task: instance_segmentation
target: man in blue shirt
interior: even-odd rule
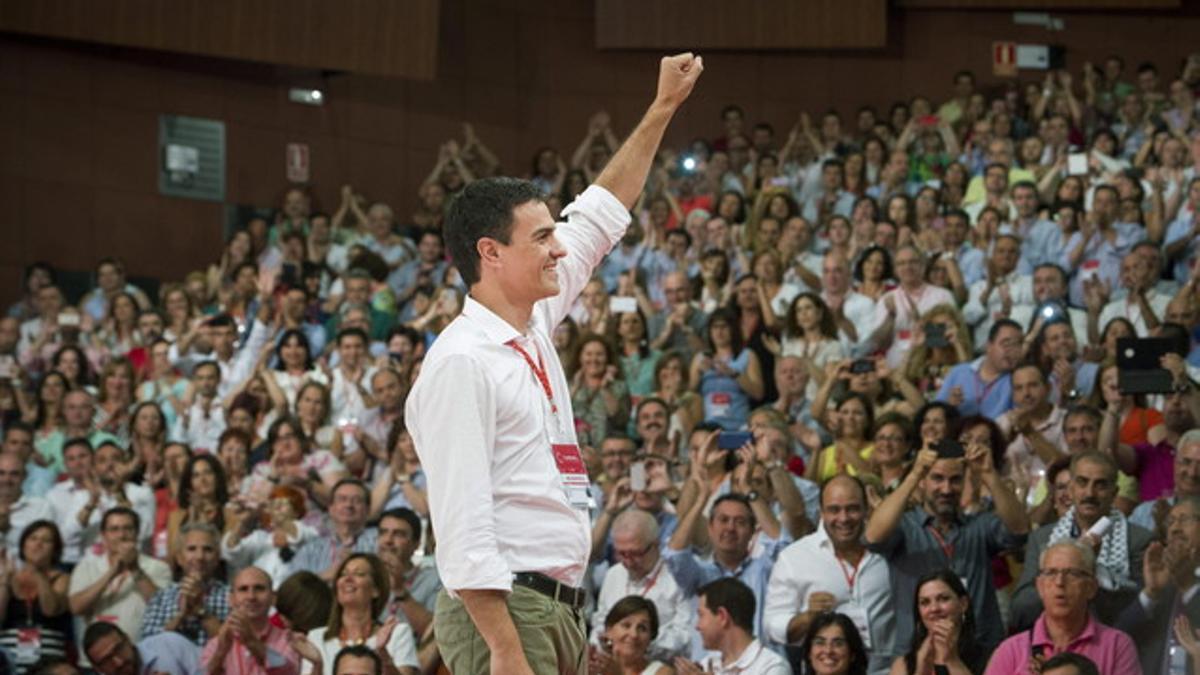
[[[200,665],[200,648],[181,635],[173,632],[160,633],[145,639],[135,645],[123,631],[113,623],[97,622],[89,626],[83,637],[84,650],[95,671],[101,675],[117,675],[126,673],[166,675],[198,675],[204,671]]]
[[[956,406],[962,416],[981,415],[994,419],[1010,409],[1012,405],[1011,371],[1021,358],[1023,332],[1018,324],[1010,319],[999,319],[990,329],[984,355],[974,361],[960,364],[951,369],[944,380],[936,399]]]

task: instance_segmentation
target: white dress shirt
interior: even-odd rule
[[[892,659],[898,652],[896,648],[896,622],[889,568],[886,560],[876,553],[865,551],[856,572],[851,571],[848,563],[838,558],[822,523],[815,532],[791,544],[779,554],[769,582],[763,622],[766,638],[776,643],[787,644],[787,626],[794,615],[808,608],[808,598],[815,592],[831,593],[838,604],[835,611],[851,614],[863,611],[870,627],[869,636],[872,673],[886,673],[890,667]],[[848,576],[854,579],[852,587],[848,580]]]
[[[64,543],[63,560],[69,562],[78,562],[92,546],[100,542],[100,527],[104,512],[118,505],[116,499],[107,493],[103,493],[96,508],[92,511],[86,526],[80,526],[77,515],[91,498],[89,492],[69,479],[55,485],[47,495],[53,502],[54,518],[59,527]],[[126,482],[123,487],[125,496],[139,519],[138,545],[141,550],[147,550],[155,525],[157,505],[153,491],[145,486]]]
[[[42,497],[22,494],[20,498],[9,506],[9,526],[5,536],[5,544],[9,561],[19,561],[21,534],[28,525],[37,520],[49,520],[54,521],[54,511],[49,501]]]
[[[177,418],[171,434],[172,440],[186,444],[195,451],[212,454],[216,454],[220,437],[227,427],[224,408],[218,398],[210,402],[206,408],[202,401],[197,400]]]
[[[624,563],[619,563],[609,569],[600,590],[592,620],[592,643],[598,645],[605,626],[605,618],[612,607],[621,599],[630,595],[636,595],[653,602],[658,615],[659,625],[658,634],[647,650],[648,658],[662,660],[669,663],[674,656],[687,656],[691,651],[696,613],[696,600],[688,598],[679,586],[664,559],[660,559],[658,564],[640,580],[632,580]]]
[[[973,348],[980,353],[986,346],[988,333],[1003,309],[1001,287],[1006,286],[1011,300],[1010,319],[1012,315],[1011,308],[1031,307],[1035,304],[1031,276],[1014,271],[1003,277],[991,291],[985,304],[982,299],[988,283],[986,278],[980,280],[971,285],[967,302],[963,309],[963,318],[973,331]]]
[[[1149,337],[1149,328],[1141,309],[1141,305],[1129,295],[1106,304],[1099,315],[1099,328],[1102,333],[1104,328],[1112,319],[1120,317],[1127,319],[1133,324],[1137,337]],[[1172,297],[1163,294],[1154,289],[1149,289],[1146,293],[1146,298],[1157,319],[1161,324],[1165,319],[1166,308]]]
[[[723,666],[721,656],[717,654],[708,656],[701,664],[705,671],[718,675],[789,675],[793,672],[787,662],[778,654],[765,647],[759,640],[755,639],[748,645],[734,662]]]
[[[592,544],[588,509],[570,504],[550,449],[552,426],[569,442],[576,443],[569,386],[552,341],[553,330],[565,316],[596,267],[623,234],[631,216],[625,206],[603,188],[591,186],[562,212],[566,220],[554,233],[568,254],[558,262],[559,294],[536,303],[525,335],[467,295],[462,313],[440,335],[424,359],[422,370],[406,403],[406,419],[427,478],[431,518],[438,543],[436,555],[438,569],[449,593],[459,589],[511,589],[512,574],[527,571],[540,572],[577,588],[582,585]],[[543,389],[526,360],[507,343],[515,339],[534,360],[540,358],[549,380],[561,424],[555,423]]]
[[[900,286],[885,293],[875,305],[874,318],[870,329],[865,336],[860,336],[860,340],[868,337],[886,321],[888,317],[886,298],[891,295],[894,299],[896,315],[893,327],[892,341],[886,353],[886,360],[889,368],[897,368],[903,361],[906,352],[910,349],[913,331],[921,320],[919,316],[914,316],[911,310],[913,303],[918,314],[923,315],[934,307],[944,304],[952,306],[957,305],[951,292],[943,288],[926,283],[915,293],[906,293]]]

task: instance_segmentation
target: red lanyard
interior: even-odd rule
[[[552,390],[546,369],[538,364],[542,363],[540,352],[537,365],[529,354],[513,339],[506,343],[520,354],[529,366],[538,380],[550,404],[552,413],[557,415],[557,407],[554,400]]]
[[[954,557],[955,549],[954,545],[946,541],[939,531],[934,526],[928,526],[926,528],[929,532],[937,541],[948,561],[952,561]]]
[[[846,579],[849,590],[853,594],[853,587],[863,559],[865,559],[865,553],[858,563],[852,566],[844,562],[841,557],[834,554]]]
[[[1000,374],[989,383],[984,384],[977,371],[975,370],[976,386],[978,394],[976,398],[976,408],[981,410],[983,401],[989,395],[991,390],[997,385],[1002,377]]]

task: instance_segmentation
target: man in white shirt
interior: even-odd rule
[[[977,352],[985,349],[989,332],[994,322],[1000,318],[1011,318],[1014,309],[1031,307],[1034,303],[1032,280],[1028,274],[1022,274],[1018,269],[1022,245],[1020,239],[1010,234],[1003,234],[996,238],[991,256],[986,260],[987,269],[984,278],[974,283],[970,288],[968,301],[963,310],[963,318],[974,332],[973,347]]]
[[[608,570],[600,590],[591,623],[593,627],[592,642],[599,644],[608,611],[621,599],[630,595],[638,595],[654,603],[659,618],[659,632],[647,651],[650,658],[668,661],[673,657],[688,653],[693,635],[691,621],[694,606],[676,580],[674,573],[661,554],[658,525],[653,516],[639,509],[632,508],[620,513],[612,528],[612,539],[616,558],[619,562]]]
[[[556,227],[535,184],[509,179],[485,179],[466,186],[450,207],[444,231],[453,261],[469,291],[462,313],[443,331],[427,355],[405,409],[415,445],[427,475],[431,516],[437,540],[437,562],[447,593],[438,596],[434,627],[442,656],[452,671],[505,673],[584,672],[586,661],[582,584],[590,552],[588,479],[575,437],[568,384],[550,337],[600,262],[623,235],[668,122],[687,97],[703,68],[701,58],[685,54],[662,59],[655,103],[591,186],[562,212],[566,222]]]
[[[77,510],[60,518],[64,540],[80,547],[81,554],[98,541],[102,533],[101,516],[111,508],[118,506],[128,507],[138,514],[140,525],[137,541],[140,549],[147,550],[153,533],[157,506],[153,491],[145,486],[128,482],[125,477],[125,452],[114,443],[104,442],[92,454],[90,481],[83,479],[82,488],[73,495],[74,503],[65,506],[69,508],[78,504]]]
[[[888,562],[881,556],[867,550],[862,540],[867,514],[866,494],[861,481],[847,474],[839,474],[824,485],[821,497],[821,526],[817,531],[790,545],[779,554],[768,587],[763,621],[764,638],[778,644],[799,645],[805,638],[814,617],[824,611],[841,612],[856,622],[871,655],[870,673],[887,673],[898,650],[895,641],[895,615]]]
[[[215,452],[218,447],[219,438],[226,428],[225,410],[219,399],[219,391],[222,377],[220,366],[217,362],[209,360],[198,363],[193,370],[191,378],[193,396],[183,413],[176,420],[172,434],[172,439],[186,444],[194,450]]]
[[[885,293],[876,305],[871,332],[868,337],[870,347],[863,345],[864,349],[886,349],[886,363],[892,368],[898,367],[911,344],[913,331],[922,321],[922,315],[934,307],[943,304],[954,306],[955,302],[951,292],[943,288],[930,285],[925,282],[926,261],[924,255],[913,245],[899,246],[894,258],[895,273],[900,286]]]
[[[838,331],[838,337],[847,352],[856,355],[858,346],[867,338],[875,312],[875,302],[850,288],[851,273],[849,263],[843,253],[832,249],[823,256],[821,272],[821,297],[833,314]]]
[[[1106,304],[1099,315],[1097,327],[1101,333],[1110,320],[1120,317],[1128,319],[1133,325],[1138,337],[1148,337],[1151,331],[1158,326],[1164,316],[1171,297],[1161,293],[1155,289],[1156,281],[1153,277],[1153,269],[1144,256],[1131,250],[1121,261],[1120,274],[1121,286],[1129,291],[1124,298],[1114,300]]]
[[[4,532],[4,541],[8,559],[14,561],[19,559],[21,535],[26,526],[37,520],[53,520],[53,509],[43,497],[23,494],[22,485],[26,476],[26,468],[24,460],[15,453],[0,453],[0,532]]]
[[[89,547],[97,543],[94,536],[90,539],[84,536],[87,529],[79,522],[90,523],[99,503],[99,486],[93,474],[93,449],[86,438],[75,438],[67,441],[63,448],[67,478],[53,486],[47,493],[47,498],[55,513],[55,521],[64,540],[62,561],[72,566],[78,562]],[[93,493],[97,498],[93,504]],[[96,520],[98,525],[99,517],[97,513]]]
[[[785,675],[792,672],[785,660],[754,637],[751,629],[755,612],[755,598],[750,589],[736,579],[722,578],[708,584],[700,589],[697,628],[703,638],[703,647],[719,653],[707,656],[700,665],[679,658],[675,660],[676,672],[685,675],[712,673],[719,675]]]

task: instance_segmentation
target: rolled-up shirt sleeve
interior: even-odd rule
[[[631,220],[629,210],[611,193],[603,187],[592,184],[561,212],[564,222],[559,223],[555,235],[567,251],[567,255],[558,262],[560,292],[546,301],[552,328],[564,318],[600,263],[624,234]]]
[[[436,554],[438,570],[445,587],[451,592],[462,589],[488,589],[511,590],[512,574],[499,550],[494,519],[492,468],[496,424],[493,386],[483,365],[470,356],[458,353],[425,366],[418,385],[427,384],[421,396],[410,396],[407,411],[410,429],[427,478],[431,517],[438,544]]]

